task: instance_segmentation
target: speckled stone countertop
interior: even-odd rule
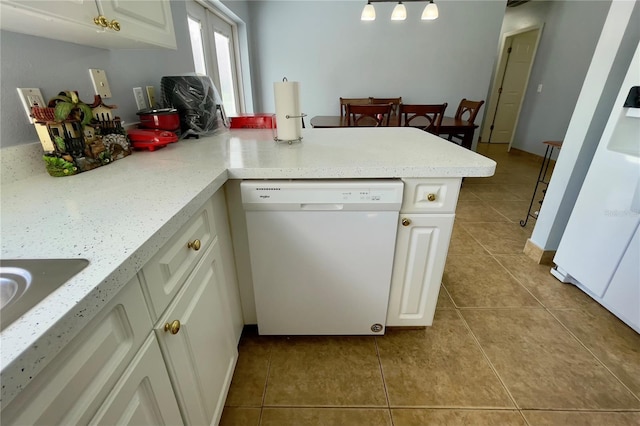
[[[154,152],[137,152],[110,165],[70,177],[53,178],[44,172],[1,186],[1,259],[87,258],[90,262],[88,266],[0,334],[0,373],[2,405],[8,403],[82,328],[141,268],[170,237],[229,179],[270,178],[378,178],[492,176],[495,170],[495,162],[430,134],[411,128],[372,129],[304,129],[302,143],[275,143],[271,130],[234,130],[197,140],[184,140]]]

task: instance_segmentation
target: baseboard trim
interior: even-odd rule
[[[524,254],[539,264],[553,265],[553,259],[556,253],[556,250],[545,250],[538,246],[533,242],[529,238],[525,245],[523,252]]]

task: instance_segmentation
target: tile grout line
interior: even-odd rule
[[[542,308],[548,311],[548,310],[544,303],[540,300],[530,291],[528,287],[521,282],[507,267],[494,255],[492,255],[492,258],[507,272],[509,276],[515,280],[519,285],[539,303]],[[511,256],[515,256],[517,255],[513,255]],[[503,255],[504,257],[504,254],[500,254]]]
[[[498,379],[517,410],[520,411],[521,409],[501,376],[500,375],[483,348],[478,339],[471,329],[471,328],[464,317],[461,313],[460,310],[456,309],[456,312],[458,316],[462,321],[465,327],[480,350],[484,358]]]
[[[269,342],[269,354],[268,361],[267,370],[263,392],[260,410],[260,414],[259,419],[258,426],[262,425],[264,409],[265,407],[265,402],[270,374],[271,363],[273,351],[272,350],[272,342]]]
[[[580,346],[581,346],[599,362],[617,381],[639,401],[640,401],[640,397],[627,386],[600,358],[583,343],[581,339],[570,330],[553,312],[528,289],[505,265],[501,263],[499,259],[492,255],[495,261],[499,263],[509,274],[514,279],[535,299],[550,316],[564,328],[567,333],[578,342]],[[577,308],[579,310],[583,309]]]
[[[374,338],[374,342],[376,353],[378,359],[379,365],[379,369],[380,371],[387,404],[387,409],[391,422],[391,426],[394,426],[394,422],[393,417],[391,411],[389,396],[383,369],[382,364],[378,343],[378,338],[376,335]]]
[[[545,308],[547,311],[567,332],[571,336],[590,354],[602,365],[604,369],[610,373],[631,395],[633,395],[636,400],[640,401],[640,396],[631,390],[604,362],[581,340],[552,312],[549,309]]]

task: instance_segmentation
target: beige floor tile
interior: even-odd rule
[[[361,337],[341,337],[319,336],[311,337],[297,336],[289,338],[283,338],[273,343],[265,401],[265,405],[310,406],[386,406],[387,403],[375,345],[375,338],[371,336]]]
[[[258,426],[260,421],[261,408],[230,407],[229,407],[225,407],[219,424],[221,426]]]
[[[462,310],[460,311],[499,375],[521,409],[640,409],[640,402],[608,371],[545,310],[531,309],[511,309],[489,310]]]
[[[393,409],[392,414],[394,426],[422,426],[426,425],[461,426],[491,426],[508,425],[515,426],[520,425],[525,426],[526,424],[520,413],[515,410],[461,410],[439,409]]]
[[[466,180],[462,185],[459,193],[458,200],[458,201],[467,200],[479,200],[479,199],[476,195],[466,188]]]
[[[636,426],[640,424],[640,412],[584,412],[574,411],[570,412],[556,411],[528,411],[524,410],[523,414],[531,426]]]
[[[594,313],[595,309],[585,310],[552,310],[553,314],[588,348],[594,353],[596,357],[612,371],[636,396],[640,398],[640,335],[605,309],[598,306],[600,312]]]
[[[486,202],[488,205],[504,216],[510,221],[518,223],[526,218],[530,202],[529,200],[494,200]],[[535,220],[533,217],[528,220]]]
[[[466,189],[477,196],[481,200],[485,201],[494,200],[518,200],[522,199],[520,196],[513,193],[507,189],[507,185],[493,184],[465,184]]]
[[[489,204],[479,200],[459,200],[456,209],[456,213],[455,220],[459,222],[505,222],[509,220],[491,207]]]
[[[270,350],[272,338],[262,336],[258,336],[255,330],[248,332],[245,329],[239,345],[239,355],[234,374],[225,405],[230,406],[258,407],[262,406],[269,365]]]
[[[436,309],[455,309],[455,306],[448,293],[444,286],[442,285],[439,292],[437,304]]]
[[[355,426],[359,425],[374,426],[391,426],[391,421],[388,409],[362,409],[310,408],[264,408],[261,426],[344,426],[351,425]]]
[[[548,265],[541,265],[536,263],[526,255],[522,254],[517,254],[513,255],[495,255],[494,258],[505,268],[523,285],[547,308],[575,308],[596,303],[590,297],[573,285],[561,283],[550,272],[551,267]]]
[[[448,254],[450,255],[463,254],[489,254],[468,232],[463,229],[461,224],[457,220],[454,224],[452,235],[450,242]]]
[[[531,230],[522,229],[517,223],[505,222],[497,222],[493,223],[461,223],[462,228],[467,231],[470,235],[492,254],[507,254],[522,253],[526,242],[531,234]]]
[[[443,282],[452,299],[458,308],[477,307],[519,307],[542,308],[541,304],[490,255],[449,255],[447,260],[443,277]]]
[[[502,171],[497,171],[492,177],[475,177],[465,178],[465,183],[474,184],[523,184],[529,184],[537,180],[537,175],[532,177],[530,174],[523,174],[519,171],[510,171],[506,172]]]
[[[423,330],[391,330],[384,336],[376,337],[389,398],[389,402],[392,407],[468,407],[513,408],[512,402],[498,379],[484,358],[479,348],[455,310],[441,310],[436,312],[433,325]]]
[[[530,201],[532,197],[535,188],[535,184],[536,180],[534,178],[530,183],[524,184],[508,184],[504,185],[504,189],[513,194],[519,199],[522,200]],[[536,191],[536,202],[541,198],[537,198],[542,195],[542,190],[545,189],[544,186],[539,185]]]

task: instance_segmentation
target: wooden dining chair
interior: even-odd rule
[[[393,117],[394,116],[398,114],[398,110],[399,106],[402,102],[402,97],[392,98],[381,98],[371,97],[370,100],[371,100],[371,104],[392,104],[392,109],[391,113]]]
[[[346,107],[348,104],[357,105],[367,105],[371,103],[371,99],[370,97],[364,98],[344,98],[340,97],[340,116],[341,118],[346,116]]]
[[[388,127],[392,106],[391,104],[363,105],[351,104],[347,104],[346,109],[347,127]]]
[[[411,127],[416,127],[433,134],[438,135],[440,131],[440,128],[445,111],[448,104],[444,103],[442,104],[400,104],[399,111],[401,125]]]
[[[461,120],[466,121],[470,124],[474,124],[475,119],[480,109],[484,103],[484,100],[480,101],[471,101],[463,98],[460,103],[457,110],[454,118],[457,120]],[[448,135],[448,140],[457,143],[461,144],[465,135],[452,133]]]

